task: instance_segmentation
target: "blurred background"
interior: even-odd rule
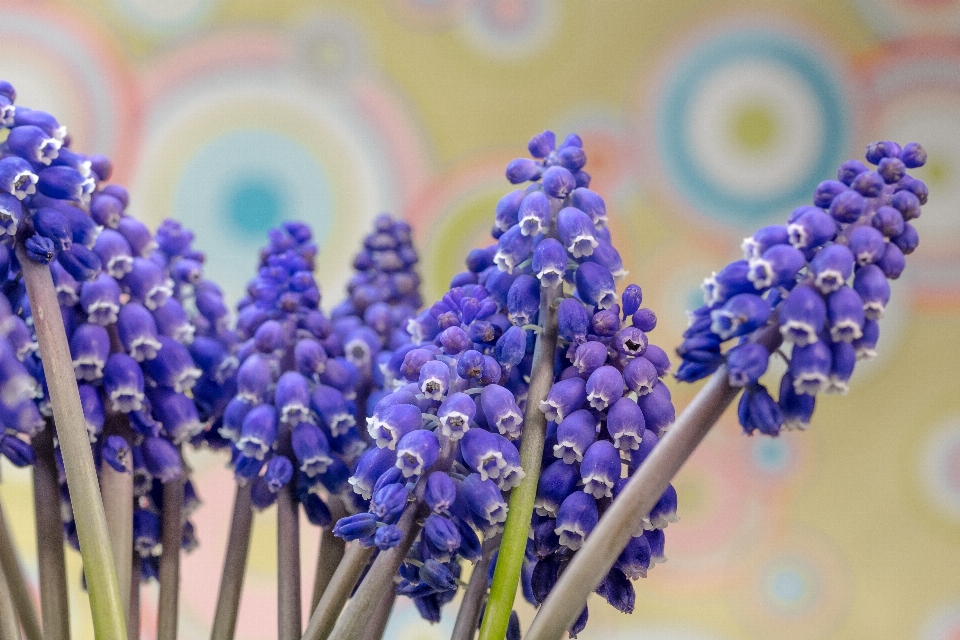
[[[667,529],[667,558],[637,586],[637,611],[624,617],[597,599],[582,638],[675,640],[960,638],[960,95],[960,2],[949,0],[636,1],[480,0],[376,0],[328,2],[293,0],[107,0],[2,2],[0,6],[0,76],[14,83],[23,105],[50,111],[68,126],[78,150],[112,157],[115,181],[131,189],[131,212],[153,227],[168,216],[190,225],[208,256],[207,273],[237,299],[252,273],[265,230],[286,218],[312,223],[321,248],[318,269],[326,310],[342,299],[352,255],[377,212],[393,211],[414,225],[427,301],[438,297],[470,248],[488,244],[494,204],[509,188],[502,171],[512,157],[525,156],[528,137],[544,129],[582,135],[594,188],[606,199],[614,240],[661,323],[650,339],[671,351],[685,327],[684,310],[698,305],[700,281],[739,255],[740,239],[758,226],[784,221],[791,208],[809,201],[816,184],[875,139],[922,142],[930,163],[915,174],[930,185],[931,199],[917,224],[922,243],[896,287],[882,327],[878,358],[857,369],[847,398],[823,397],[810,430],[771,439],[741,436],[734,416],[728,414],[677,478],[681,521]],[[184,560],[181,638],[208,638],[234,488],[223,457],[202,453],[191,457],[203,506],[195,516],[201,546]],[[257,640],[275,636],[275,520],[271,510],[258,516],[237,637]],[[0,493],[33,580],[36,558],[30,475],[5,465]],[[403,598],[387,638],[448,638],[456,602],[446,606],[444,623],[431,628]],[[74,638],[92,638],[76,553],[69,553]],[[304,583],[311,582],[317,535],[304,523]],[[156,589],[144,591],[143,638],[154,637]],[[679,406],[693,394],[672,384]],[[526,627],[534,611],[524,603],[519,611]]]

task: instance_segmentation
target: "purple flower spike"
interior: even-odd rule
[[[755,384],[766,371],[771,353],[762,345],[758,343],[746,342],[731,349],[727,354],[728,380],[730,385],[736,387],[745,387]]]
[[[567,252],[557,239],[546,238],[537,245],[534,251],[532,266],[534,273],[544,287],[550,288],[559,285],[563,280],[567,265]]]
[[[866,318],[873,320],[882,318],[886,305],[889,301],[890,295],[890,286],[884,273],[877,265],[868,265],[857,270],[854,280],[853,288],[863,301],[863,307]]]
[[[380,477],[390,469],[395,468],[396,454],[392,449],[378,447],[370,449],[359,458],[356,469],[348,481],[355,493],[367,500],[371,499],[376,482]]]
[[[618,449],[610,442],[606,440],[598,440],[590,446],[584,454],[580,468],[581,478],[584,484],[583,491],[597,499],[605,497],[612,497],[612,489],[616,481],[620,478],[621,462]]]
[[[628,398],[622,398],[608,408],[606,426],[615,447],[622,451],[628,452],[639,448],[646,425],[645,419],[642,411],[636,402]]]
[[[558,310],[558,327],[560,336],[571,343],[579,343],[585,340],[590,324],[590,316],[582,303],[572,298],[564,298],[560,303]]]
[[[794,388],[797,393],[804,393],[812,396],[828,387],[832,357],[830,349],[822,340],[817,342],[803,347],[795,345],[792,353],[789,370],[794,382]]]
[[[597,440],[598,423],[589,410],[579,410],[569,415],[566,420],[557,427],[557,444],[553,447],[554,456],[561,459],[565,464],[579,463],[587,449]]]
[[[575,274],[575,279],[577,292],[583,301],[603,309],[607,309],[615,305],[617,301],[613,276],[608,269],[596,263],[586,262],[580,265]]]
[[[599,368],[592,373],[586,383],[587,400],[593,409],[603,411],[622,397],[624,390],[624,381],[621,372],[614,367],[606,365]]]
[[[587,214],[574,207],[566,207],[559,212],[557,218],[557,229],[560,240],[574,258],[580,258],[592,255],[599,243],[595,237],[593,222]]]
[[[480,396],[481,406],[487,420],[491,425],[496,427],[500,434],[512,439],[519,437],[523,423],[523,415],[516,403],[514,395],[507,389],[497,384],[492,384],[483,388]]]
[[[573,465],[567,464],[561,460],[557,460],[545,468],[539,478],[537,494],[534,507],[538,515],[547,517],[555,518],[561,504],[575,489],[580,478],[577,468]]]
[[[525,196],[520,205],[517,215],[522,234],[526,236],[536,236],[547,231],[549,224],[551,208],[549,198],[541,191],[533,191]]]
[[[333,437],[346,434],[356,423],[356,419],[350,411],[343,393],[339,390],[331,386],[321,384],[316,386],[310,398],[311,406],[319,415]]]
[[[83,381],[95,381],[101,378],[103,374],[103,370],[110,353],[110,342],[108,333],[102,326],[91,324],[81,324],[73,333],[70,339],[70,348],[73,365],[77,379]]]
[[[541,169],[539,165],[534,160],[527,158],[518,158],[511,161],[506,168],[506,176],[508,181],[512,184],[518,184],[539,178]]]
[[[462,481],[461,490],[465,501],[474,521],[483,532],[485,536],[493,535],[502,529],[502,525],[507,519],[508,507],[495,483],[490,480],[482,480],[479,474],[471,473]]]
[[[419,407],[408,404],[396,404],[377,412],[368,419],[368,433],[375,441],[377,447],[384,449],[395,449],[399,441],[407,434],[420,428],[422,424],[422,416]]]
[[[568,194],[577,187],[577,181],[573,174],[566,168],[559,166],[553,166],[546,169],[543,173],[542,179],[544,191],[553,198],[562,199],[566,198]]]
[[[144,378],[138,363],[128,355],[120,353],[114,353],[108,359],[103,372],[104,391],[111,402],[111,410],[123,413],[140,410],[143,404],[144,394]]]
[[[862,336],[862,327],[865,319],[864,310],[864,304],[857,292],[846,286],[842,287],[828,296],[827,303],[830,335],[833,342],[850,342]]]
[[[144,460],[147,469],[152,476],[165,483],[178,478],[182,475],[183,471],[179,453],[174,445],[169,441],[163,438],[150,436],[145,438],[141,446]]]
[[[329,467],[333,462],[330,451],[328,440],[319,427],[309,422],[301,422],[292,430],[292,447],[295,455],[300,465],[299,469],[310,479],[326,472]]]
[[[766,435],[777,436],[783,424],[783,416],[777,404],[771,397],[763,385],[755,385],[743,391],[738,407],[738,417],[745,434],[750,435],[756,430]]]
[[[760,258],[754,258],[749,261],[749,270],[747,276],[757,290],[763,290],[771,287],[786,286],[794,282],[800,269],[804,267],[806,263],[803,253],[791,245],[783,244],[778,244],[766,250]]]
[[[548,394],[546,400],[540,403],[540,409],[546,416],[547,420],[559,423],[563,422],[564,418],[581,408],[587,400],[586,383],[582,378],[574,377],[554,383]]]
[[[518,326],[535,323],[537,319],[540,305],[540,292],[541,284],[535,277],[528,275],[520,275],[513,283],[508,291],[507,306],[513,323]]]
[[[456,499],[456,486],[450,476],[443,472],[433,472],[427,477],[424,495],[424,501],[434,514],[448,515],[451,507]]]
[[[454,440],[460,440],[470,428],[470,424],[476,413],[476,404],[470,396],[459,392],[450,395],[439,407],[437,413],[441,427],[441,434]]]
[[[240,437],[236,444],[237,449],[245,456],[259,460],[263,460],[266,454],[272,447],[277,435],[277,411],[272,405],[260,405],[253,408],[244,419]]]
[[[310,395],[309,384],[305,377],[294,371],[288,371],[283,374],[277,382],[274,394],[274,404],[280,411],[280,421],[287,424],[295,425],[310,419]]]
[[[854,255],[858,265],[863,266],[877,262],[882,257],[884,249],[885,241],[883,234],[873,227],[864,225],[853,230],[849,237],[849,246],[850,250]]]
[[[711,312],[711,330],[724,340],[750,333],[765,325],[770,316],[771,310],[769,303],[757,295],[743,293],[730,298],[720,309]]]
[[[585,539],[597,524],[599,517],[596,502],[592,496],[580,490],[569,495],[563,502],[557,512],[555,533],[559,536],[561,545],[572,551],[578,550],[583,544]]]

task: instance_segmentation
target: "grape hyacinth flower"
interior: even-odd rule
[[[927,197],[926,185],[908,175],[906,170],[923,166],[927,155],[915,142],[902,146],[884,140],[867,146],[866,158],[876,169],[852,159],[839,167],[837,179],[824,181],[816,189],[813,205],[799,207],[788,217],[787,224],[765,227],[743,241],[744,259],[731,264],[704,282],[705,305],[689,313],[690,323],[678,352],[683,359],[676,378],[687,383],[706,377],[726,362],[730,385],[745,388],[737,414],[745,433],[759,432],[775,436],[783,429],[805,429],[809,423],[818,393],[846,393],[856,360],[875,356],[880,319],[890,298],[890,281],[899,277],[905,265],[905,256],[917,247],[917,233],[911,221],[919,216]],[[780,381],[778,400],[774,400],[761,381],[772,352],[749,338],[770,324],[778,325],[785,347],[777,353],[787,361],[787,370]],[[738,337],[738,344],[724,352],[723,343]]]

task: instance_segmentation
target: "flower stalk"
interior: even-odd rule
[[[36,610],[28,590],[10,532],[5,519],[2,507],[0,507],[0,572],[5,578],[10,597],[25,634],[27,640],[42,640],[42,633]]]
[[[311,610],[315,610],[334,575],[344,556],[346,544],[344,540],[333,535],[333,527],[340,518],[347,514],[341,499],[331,495],[328,499],[328,506],[331,512],[332,519],[330,526],[321,528],[318,555],[311,604]]]
[[[302,636],[302,640],[321,640],[327,638],[334,627],[339,615],[367,565],[376,548],[370,547],[364,547],[355,542],[346,552],[343,559],[330,581],[310,619],[307,628]]]
[[[278,602],[279,606],[278,629],[278,640],[295,640],[301,636],[301,609],[299,535],[299,502],[292,486],[288,484],[280,490],[277,500],[278,520]]]
[[[33,473],[38,560],[38,565],[42,628],[48,638],[70,639],[69,604],[65,573],[65,551],[59,510],[50,508],[50,505],[59,504],[60,496],[58,482],[58,473],[53,446],[54,426],[53,420],[48,420],[45,429],[31,439],[35,454]]]
[[[171,480],[163,485],[163,506],[161,535],[162,553],[160,559],[159,575],[160,591],[158,613],[157,640],[176,640],[178,632],[178,616],[181,543],[182,539],[184,487],[186,477],[185,473],[179,477]]]
[[[554,381],[554,359],[558,341],[557,307],[556,303],[562,292],[560,285],[542,289],[539,315],[541,330],[538,334],[524,419],[523,437],[520,449],[521,465],[527,475],[510,495],[509,512],[503,533],[501,546],[480,633],[480,640],[498,640],[505,637],[521,572],[540,474],[547,419],[539,404],[546,399]]]
[[[6,579],[3,573],[0,571],[0,640],[20,640],[21,638],[19,625],[15,608],[12,600],[12,596]]]
[[[459,608],[456,621],[451,636],[451,640],[471,640],[475,637],[481,611],[487,596],[487,574],[493,554],[500,546],[501,537],[497,535],[484,542],[481,559],[474,565],[470,579]]]
[[[106,462],[101,463],[100,486],[115,565],[117,569],[117,575],[123,609],[126,617],[130,617],[131,576],[132,564],[130,560],[133,543],[133,479],[132,456],[128,455],[120,459],[125,469],[119,472]],[[126,423],[127,419],[117,416],[116,423]],[[118,424],[119,428],[125,428],[126,424]]]
[[[126,632],[123,609],[101,496],[67,340],[49,267],[33,262],[19,244],[17,253],[33,312],[34,324],[58,432],[58,437],[75,514],[95,633],[102,638],[124,638]],[[59,522],[55,532],[60,536]],[[46,503],[42,508],[51,509]]]
[[[248,554],[253,517],[249,484],[238,485],[227,543],[227,548],[221,580],[211,636],[211,640],[230,640],[234,637]]]

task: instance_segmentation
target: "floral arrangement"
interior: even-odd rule
[[[234,475],[236,498],[211,638],[234,637],[253,516],[277,505],[279,639],[381,638],[396,596],[410,597],[425,620],[440,621],[442,608],[463,589],[452,638],[521,638],[513,603],[518,589],[540,612],[523,637],[540,640],[578,634],[588,623],[587,596],[595,592],[620,612],[633,612],[635,581],[664,559],[665,528],[676,520],[677,496],[670,480],[737,395],[743,432],[769,435],[809,426],[818,392],[846,392],[857,360],[873,356],[890,289],[919,240],[913,224],[927,198],[926,186],[906,173],[927,159],[920,145],[879,142],[867,147],[866,164],[849,160],[782,224],[762,228],[743,242],[744,257],[704,280],[704,305],[692,311],[674,375],[667,351],[650,341],[658,319],[627,275],[608,228],[605,201],[591,189],[584,143],[574,134],[559,142],[548,130],[529,140],[529,156],[509,162],[505,177],[515,188],[501,198],[492,217],[493,245],[471,251],[443,297],[423,308],[410,226],[386,214],[377,217],[355,259],[346,299],[324,314],[314,263],[317,251],[308,225],[289,221],[269,233],[244,297],[231,314],[219,287],[203,277],[204,257],[182,225],[167,219],[154,233],[126,213],[130,195],[110,180],[108,159],[80,154],[54,116],[17,105],[14,87],[0,81],[0,270],[6,275],[0,305],[0,452],[18,466],[33,465],[40,555],[40,616],[31,601],[0,511],[0,638],[69,638],[64,571],[64,541],[80,551],[97,637],[138,637],[140,584],[155,578],[161,586],[157,638],[177,637],[179,556],[197,544],[190,515],[199,505],[186,464],[191,446],[221,450]],[[299,510],[322,532],[309,624],[301,629]],[[711,378],[679,416],[670,397],[671,376],[682,383]],[[763,377],[775,356],[787,362],[774,400]]]

